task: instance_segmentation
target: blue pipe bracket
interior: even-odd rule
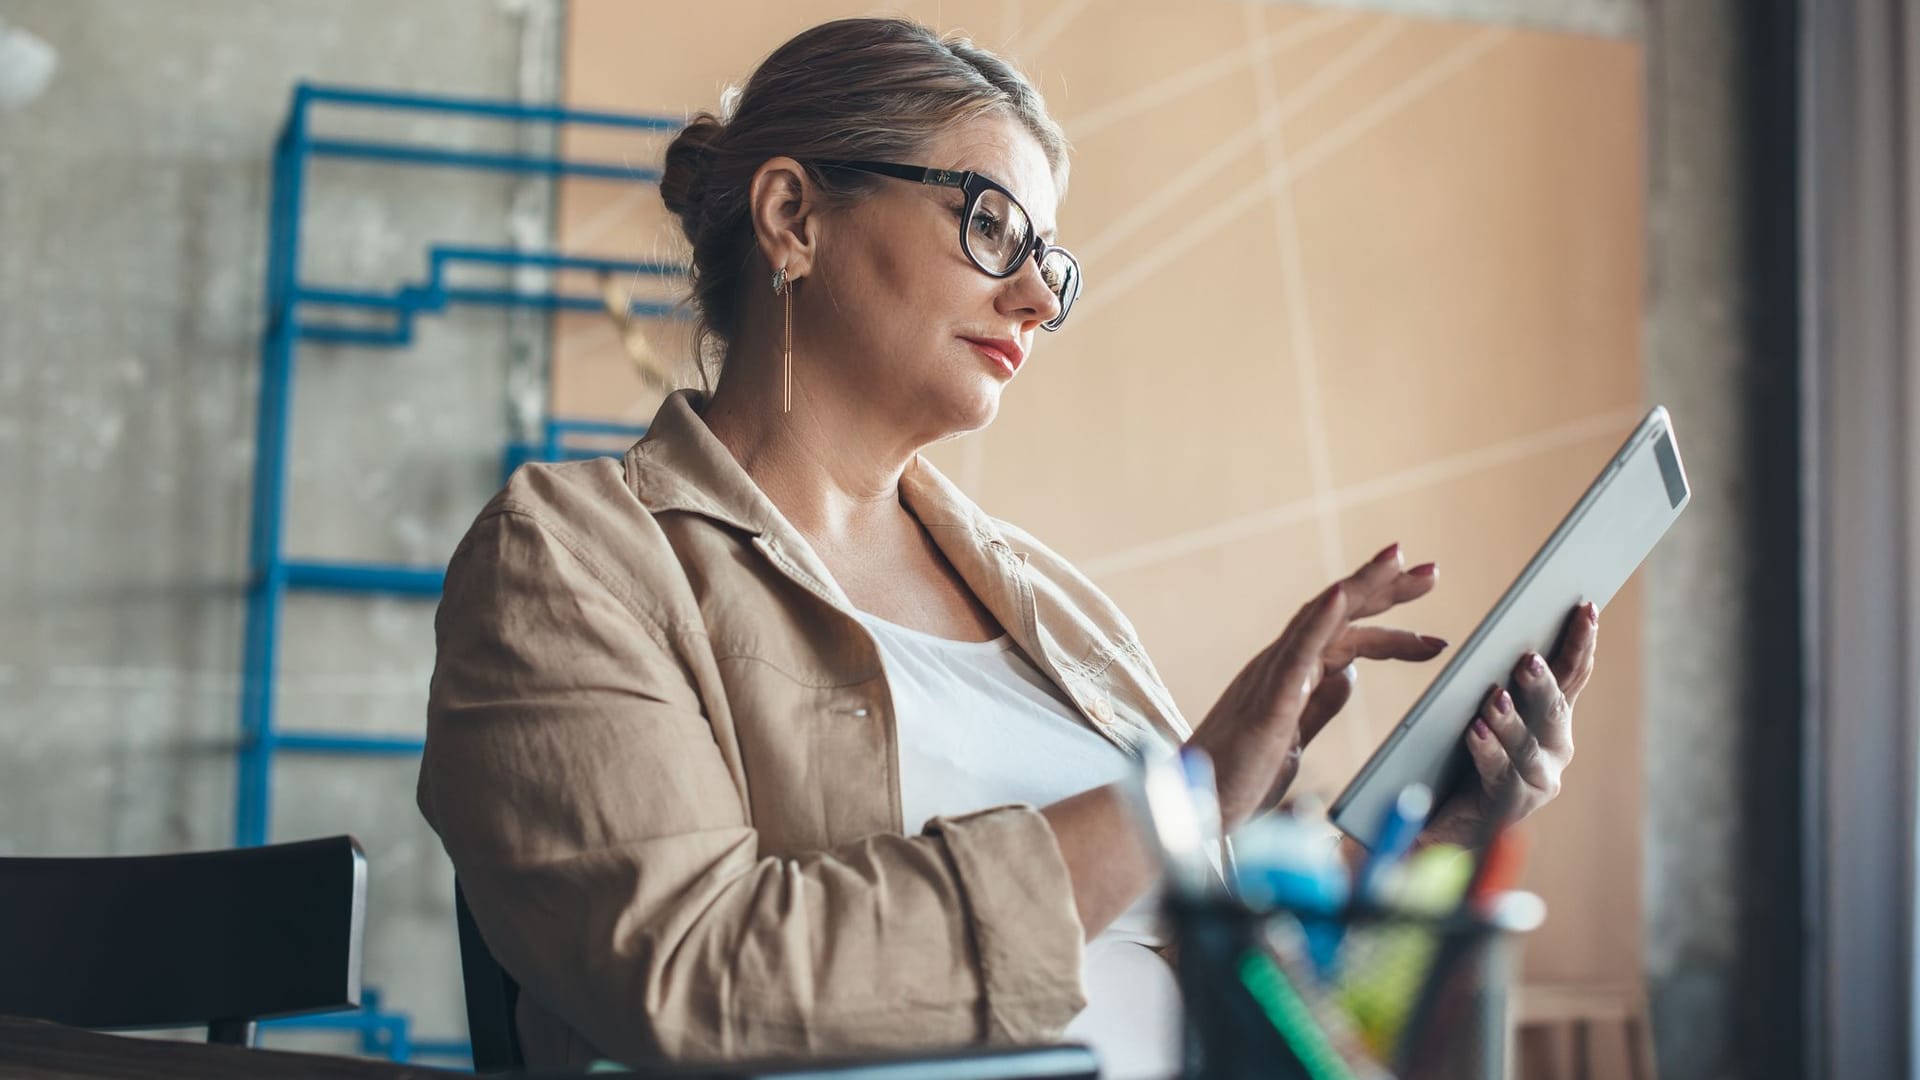
[[[418,317],[445,314],[455,307],[524,308],[553,311],[603,311],[606,303],[600,296],[449,283],[456,266],[622,275],[660,281],[684,279],[686,267],[665,263],[448,243],[429,247],[424,279],[386,291],[300,281],[302,226],[311,163],[316,159],[346,159],[379,164],[658,184],[659,170],[605,161],[316,135],[316,110],[368,110],[484,119],[513,124],[575,125],[667,134],[683,126],[679,119],[464,97],[297,83],[272,151],[255,442],[235,802],[235,844],[243,847],[265,843],[271,831],[273,760],[281,752],[352,756],[402,756],[420,753],[422,739],[408,735],[282,730],[276,726],[279,641],[289,591],[371,596],[438,597],[443,585],[444,567],[294,559],[285,550],[291,423],[300,343],[391,349],[410,346]],[[470,1059],[466,1042],[416,1040],[407,1013],[382,1008],[378,991],[368,987],[362,1009],[351,1014],[274,1021],[268,1027],[357,1031],[363,1052],[403,1061],[415,1055]],[[534,439],[512,442],[502,449],[503,476],[526,462],[575,460],[605,455],[645,434],[644,426],[548,416]],[[635,318],[682,319],[686,314],[671,303],[635,299],[628,308]],[[326,311],[380,314],[382,325],[369,326],[326,321]]]
[[[618,260],[496,248],[434,246],[430,251],[427,280],[386,292],[302,286],[293,297],[296,305],[347,307],[390,313],[396,318],[391,328],[379,329],[308,324],[295,315],[296,334],[304,340],[375,347],[404,347],[412,343],[414,316],[442,313],[453,304],[499,307],[531,307],[552,310],[603,311],[606,305],[601,297],[546,292],[528,293],[502,289],[457,288],[447,285],[447,269],[458,262],[506,267],[519,266],[660,278],[685,277],[685,266],[655,262]],[[684,318],[679,305],[635,299],[628,302],[633,315],[656,318]]]

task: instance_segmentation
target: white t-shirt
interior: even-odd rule
[[[928,819],[1018,802],[1040,807],[1131,775],[1138,766],[1128,754],[1086,725],[1051,682],[1007,636],[981,643],[944,639],[856,612],[878,643],[894,701],[898,738],[903,824],[916,833]],[[1067,1029],[1067,1039],[1087,1042],[1101,1056],[1104,1076],[1121,1080],[1171,1077],[1179,1071],[1180,1017],[1177,986],[1171,968],[1150,946],[1165,944],[1156,918],[1157,894],[1150,893],[1086,945],[1082,971],[1088,1006]]]

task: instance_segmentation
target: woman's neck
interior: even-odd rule
[[[709,428],[780,511],[824,555],[831,551],[854,551],[914,537],[919,527],[899,501],[899,480],[920,447],[896,432],[879,428],[875,410],[850,411],[834,407],[844,395],[807,394],[796,381],[792,411],[785,411],[779,379],[753,378],[753,370],[737,370],[718,384],[702,413]]]

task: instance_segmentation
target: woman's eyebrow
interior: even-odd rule
[[[1011,192],[1011,187],[988,170],[977,168],[963,161],[955,161],[952,165],[940,167],[950,172],[970,172],[990,180]],[[1037,231],[1039,236],[1051,245],[1058,238],[1057,224]],[[1026,208],[1026,200],[1020,200],[1021,207]],[[1031,217],[1031,209],[1026,212]],[[1015,198],[1020,198],[1016,193]]]

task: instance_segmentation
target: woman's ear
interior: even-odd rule
[[[795,159],[783,156],[770,159],[756,170],[749,187],[750,217],[758,246],[772,269],[786,268],[788,280],[799,280],[810,272],[817,236],[819,191],[805,168]]]

